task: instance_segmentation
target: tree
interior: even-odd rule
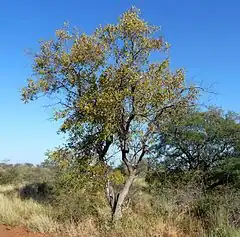
[[[240,152],[239,148],[240,142],[240,129],[239,118],[237,114],[232,112],[224,113],[224,111],[213,107],[204,112],[195,111],[191,111],[179,120],[171,123],[165,131],[160,136],[160,141],[158,147],[158,154],[160,157],[164,157],[162,161],[169,171],[184,171],[188,170],[190,171],[197,170],[208,171],[212,169],[228,158],[240,157]]]
[[[120,16],[117,23],[99,27],[90,35],[72,30],[68,27],[56,31],[56,39],[41,43],[40,52],[35,54],[33,69],[35,79],[29,79],[28,84],[22,91],[23,102],[28,102],[35,99],[40,95],[49,95],[56,103],[55,119],[62,119],[63,123],[59,130],[69,134],[68,147],[74,151],[77,157],[92,157],[92,161],[100,163],[108,168],[110,156],[119,157],[126,167],[128,176],[122,189],[117,195],[109,179],[106,185],[106,194],[111,207],[114,221],[120,219],[122,214],[122,205],[137,174],[139,165],[143,159],[149,157],[151,145],[154,141],[154,135],[161,127],[162,122],[179,113],[190,104],[194,102],[197,96],[197,89],[193,86],[186,86],[184,72],[181,68],[173,72],[169,69],[169,59],[164,56],[170,45],[161,37],[157,37],[159,28],[149,24],[141,18],[139,10],[132,8]],[[155,51],[157,61],[153,61],[151,55]],[[103,175],[108,176],[108,171]]]

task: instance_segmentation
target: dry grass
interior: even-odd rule
[[[32,229],[43,232],[47,232],[52,230],[54,225],[54,224],[50,217],[50,211],[45,207],[44,207],[37,203],[32,200],[27,200],[23,201],[16,196],[17,195],[9,197],[8,197],[2,194],[0,196],[0,223],[14,226],[19,225],[24,225]]]
[[[10,185],[6,186],[0,186],[0,223],[15,226],[25,226],[32,230],[44,233],[51,233],[55,236],[60,237],[142,237],[215,237],[219,236],[224,237],[235,237],[240,236],[240,232],[233,228],[226,226],[225,223],[221,223],[226,216],[222,211],[222,217],[218,212],[215,217],[218,218],[218,226],[209,233],[208,234],[204,233],[201,222],[195,220],[185,215],[180,215],[174,211],[171,203],[166,200],[160,200],[161,210],[164,210],[169,214],[165,215],[159,213],[150,205],[151,201],[151,196],[142,193],[138,197],[135,204],[132,202],[132,208],[125,212],[124,218],[120,225],[114,227],[109,224],[107,216],[106,210],[102,210],[101,217],[99,220],[91,218],[86,219],[81,222],[77,223],[69,221],[62,223],[57,222],[54,218],[53,211],[50,206],[42,205],[32,200],[22,200],[15,194],[5,195],[4,192],[8,193],[14,191],[15,187]]]
[[[14,185],[9,184],[7,185],[0,185],[0,193],[4,193],[7,192],[12,191],[17,187]]]
[[[12,226],[25,226],[32,230],[43,233],[57,233],[57,235],[60,235],[72,237],[82,236],[80,237],[91,236],[99,236],[97,235],[92,235],[97,231],[95,227],[93,221],[89,220],[84,223],[74,224],[69,222],[69,223],[62,224],[55,221],[52,217],[51,209],[36,202],[32,200],[22,200],[15,195],[10,197],[0,194],[0,223]],[[11,188],[5,188],[3,189],[9,191]]]
[[[4,195],[4,192],[14,191],[15,186],[7,185],[9,186],[0,186],[0,223],[15,226],[25,226],[32,230],[44,233],[54,233],[55,236],[74,237],[99,237],[103,236],[110,237],[138,237],[153,236],[158,237],[162,236],[167,237],[178,237],[185,236],[175,227],[163,222],[161,219],[151,218],[147,218],[143,215],[135,214],[130,212],[126,214],[126,218],[123,220],[122,224],[115,228],[111,228],[106,224],[100,229],[97,221],[90,218],[78,223],[74,223],[70,221],[65,223],[57,223],[52,216],[52,212],[51,208],[40,204],[33,200],[21,200],[16,194],[10,196]]]
[[[145,216],[128,212],[121,225],[118,226],[110,231],[106,236],[111,237],[109,236],[129,237],[127,236],[136,237],[187,237],[188,235],[184,233],[173,223],[167,222],[169,221],[164,221],[161,217],[151,216]]]
[[[103,236],[98,229],[95,221],[91,219],[87,219],[87,220],[77,223],[69,222],[63,223],[65,224],[58,225],[58,229],[55,235],[57,237],[97,237],[101,237]]]

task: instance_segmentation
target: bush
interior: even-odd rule
[[[234,192],[230,190],[223,190],[220,192],[214,192],[208,193],[204,195],[200,198],[196,200],[191,211],[194,217],[200,218],[203,223],[205,228],[210,230],[215,226],[222,225],[227,226],[231,226],[236,228],[240,228],[240,207],[239,202],[240,194],[238,190]]]
[[[52,187],[49,183],[43,182],[41,183],[36,183],[28,184],[24,186],[19,189],[19,195],[21,199],[29,199],[31,198],[37,201],[44,202],[52,200],[54,195],[53,190],[53,185]]]
[[[85,193],[83,189],[78,191],[62,193],[58,196],[56,198],[52,204],[55,210],[54,214],[57,220],[62,221],[71,220],[75,222],[77,222],[81,221],[90,217],[97,218],[99,217],[102,208],[106,207],[106,204],[104,199],[99,197],[93,196],[90,195]],[[103,194],[99,194],[100,197]]]
[[[14,184],[40,182],[49,181],[53,180],[54,172],[48,168],[45,168],[36,166],[29,164],[14,164],[16,165],[8,164],[1,164],[0,167],[0,185],[10,184]]]

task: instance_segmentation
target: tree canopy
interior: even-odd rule
[[[158,153],[160,157],[164,157],[164,161],[163,161],[169,170],[201,170],[206,171],[220,164],[219,163],[228,158],[239,157],[240,125],[238,122],[239,118],[237,114],[232,112],[224,113],[224,111],[218,108],[211,107],[206,111],[189,111],[188,114],[177,121],[171,123],[165,131],[161,135]]]

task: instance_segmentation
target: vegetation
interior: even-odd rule
[[[225,114],[220,108],[211,108],[205,112],[195,111],[189,111],[188,114],[180,118],[176,121],[171,121],[171,123],[165,131],[160,133],[158,156],[160,158],[164,156],[165,157],[164,162],[168,170],[177,170],[181,171],[190,170],[199,170],[206,171],[215,167],[224,160],[235,157],[239,157],[240,133],[240,128],[238,123],[239,119],[238,115],[232,112]]]
[[[21,164],[10,164],[6,163],[0,163],[0,181],[1,185],[10,184],[18,184],[23,183],[27,181],[34,182],[43,182],[45,181],[50,182],[52,177],[51,170],[48,170],[50,169],[39,166],[33,166],[35,165],[29,163]]]
[[[167,53],[169,45],[162,37],[158,37],[158,27],[151,25],[142,19],[139,10],[132,8],[120,17],[117,23],[99,27],[90,35],[73,31],[67,26],[57,31],[55,39],[41,43],[40,52],[35,54],[33,68],[34,76],[22,91],[23,102],[28,102],[42,96],[49,96],[54,102],[55,118],[62,121],[60,132],[65,133],[68,138],[66,145],[46,153],[47,159],[40,165],[36,166],[29,164],[11,165],[1,164],[0,175],[0,223],[14,225],[25,225],[35,230],[65,236],[147,236],[236,237],[240,235],[240,126],[238,114],[231,112],[227,113],[218,108],[211,107],[204,111],[197,107],[199,89],[194,85],[187,85],[183,69],[172,71]]]
[[[122,207],[133,181],[137,175],[139,165],[144,158],[150,155],[155,133],[160,132],[163,121],[170,118],[174,114],[179,114],[196,99],[197,91],[193,86],[187,86],[184,81],[184,73],[181,69],[171,72],[168,58],[160,61],[151,62],[150,57],[152,52],[161,53],[167,50],[168,45],[162,37],[154,37],[158,32],[158,27],[153,26],[141,19],[137,9],[132,8],[121,16],[117,24],[100,27],[91,35],[77,33],[71,33],[67,29],[57,30],[56,35],[57,39],[42,43],[40,52],[36,54],[33,69],[37,80],[28,80],[28,86],[23,89],[22,95],[25,102],[35,99],[39,94],[50,95],[56,94],[60,95],[58,101],[59,107],[56,112],[56,119],[63,119],[61,131],[70,133],[70,141],[68,146],[76,155],[71,156],[72,159],[89,159],[90,164],[93,160],[106,169],[102,176],[106,178],[107,186],[106,191],[109,204],[112,210],[113,221],[117,221],[122,215]],[[109,177],[108,160],[117,152],[127,169],[127,175],[122,189],[116,192]]]

